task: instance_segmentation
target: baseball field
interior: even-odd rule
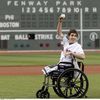
[[[36,93],[41,87],[43,83],[44,76],[41,70],[44,66],[49,65],[50,65],[58,63],[60,55],[60,53],[58,52],[50,52],[52,53],[44,52],[16,52],[1,52],[0,55],[0,99],[16,99],[14,98],[20,99],[18,98],[25,99],[31,99],[36,98]],[[100,98],[100,78],[100,60],[99,62],[100,56],[100,52],[86,52],[86,58],[83,62],[85,66],[85,74],[87,75],[89,82],[89,88],[87,94],[88,98]],[[51,87],[49,90],[51,99],[52,98],[59,98],[55,93]]]

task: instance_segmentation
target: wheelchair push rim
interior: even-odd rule
[[[66,70],[62,73],[60,75],[58,78],[57,82],[57,86],[59,93],[63,96],[61,97],[68,98],[80,98],[85,96],[88,90],[89,84],[87,77],[83,72],[77,69],[73,68],[70,68]]]

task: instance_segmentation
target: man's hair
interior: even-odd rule
[[[76,30],[74,29],[70,29],[70,30],[67,34],[67,36],[70,36],[71,33],[75,33],[78,38],[78,34]]]

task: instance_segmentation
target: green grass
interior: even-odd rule
[[[99,89],[100,85],[100,74],[95,74],[97,75],[92,74],[94,75],[89,75],[88,79],[89,77],[89,89],[87,94],[89,97],[90,98],[100,98],[100,87]]]
[[[35,98],[34,95],[35,97],[35,92],[34,87],[35,89],[38,88],[39,85],[36,83],[42,79],[38,78],[41,76],[35,76],[37,77],[33,76],[0,76],[0,98]]]
[[[6,99],[4,98],[11,99],[20,98],[22,99],[25,98],[23,99],[27,98],[25,99],[30,98],[28,99],[36,98],[36,92],[40,89],[41,89],[42,84],[43,80],[43,75],[38,75],[40,76],[0,76],[0,99]],[[100,79],[99,81],[100,74],[96,75],[88,75],[89,83],[89,89],[87,94],[88,98],[100,98],[100,90],[99,85],[100,87]],[[61,98],[57,96],[51,87],[49,89],[50,96],[51,95],[50,97],[53,98]]]
[[[100,65],[100,60],[99,62],[100,56],[100,51],[99,53],[97,52],[91,52],[89,53],[90,52],[86,53],[86,59],[84,61],[85,64],[89,65],[89,64],[93,65],[97,64],[95,65]]]
[[[4,75],[6,76],[0,76],[0,99],[4,99],[5,98],[9,99],[20,98],[36,98],[36,95],[35,97],[36,91],[37,91],[41,88],[43,80],[43,75],[33,76],[8,76]],[[59,60],[60,55],[57,53],[53,54],[0,54],[0,66],[7,66],[24,65],[22,66],[27,65],[45,65],[54,64],[58,62]],[[90,83],[88,92],[87,94],[89,98],[100,98],[100,87],[99,89],[100,83],[100,74],[96,75],[88,75],[89,83]],[[93,53],[86,53],[86,59],[84,61],[85,64],[93,64],[100,65],[100,60],[99,62],[100,57],[100,53],[95,52]],[[51,87],[49,91],[51,95],[51,98],[59,98],[54,92],[52,88]]]
[[[7,65],[11,66],[18,65],[24,65],[22,66],[27,65],[37,65],[35,66],[40,65],[48,65],[58,63],[60,56],[61,55],[57,53],[53,54],[47,54],[43,53],[45,54],[1,54],[0,57],[0,66],[9,66]],[[100,57],[100,53],[95,52],[93,53],[86,53],[86,59],[84,61],[85,64],[90,65],[88,64],[95,65],[93,64],[100,65],[100,60],[99,62]]]
[[[48,54],[43,54],[39,55],[35,54],[16,54],[18,55],[14,54],[9,54],[11,55],[0,55],[0,65],[12,65],[10,66],[17,65],[41,65],[50,64],[54,64],[54,63],[59,61],[59,55],[55,54],[56,55],[52,54],[52,55],[50,54],[46,55]]]

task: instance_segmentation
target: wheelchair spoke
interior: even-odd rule
[[[81,88],[78,86],[73,87],[77,90],[75,91],[79,91],[82,95],[84,93],[85,89],[81,87]]]
[[[78,78],[79,80],[80,72],[77,76],[78,77],[75,77],[74,83]]]
[[[80,80],[73,79],[72,82],[76,84],[80,83]]]
[[[67,87],[64,91],[63,89],[63,93],[67,96],[68,96],[68,89]]]
[[[63,87],[68,87],[69,80],[67,79],[69,78],[63,77],[62,78],[60,81],[60,86]]]
[[[69,86],[68,88],[64,88],[66,89],[62,91],[66,96],[67,97],[72,95],[72,90]]]
[[[79,89],[75,87],[74,86],[74,89],[77,93]]]
[[[83,82],[86,82],[86,79],[85,78],[81,76],[81,78],[76,80],[76,78],[73,82],[76,84],[81,83]]]

